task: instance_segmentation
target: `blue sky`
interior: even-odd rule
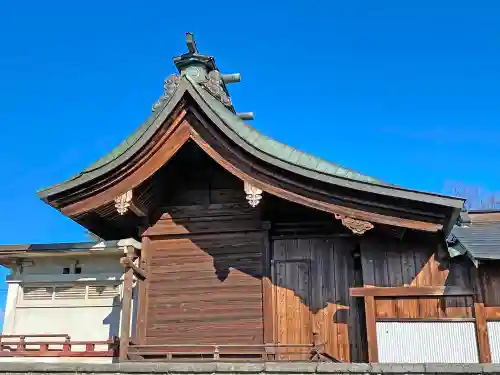
[[[491,191],[500,191],[499,146],[500,139],[500,1],[384,1],[231,1],[176,3],[154,1],[21,2],[0,0],[0,117],[2,158],[0,158],[1,244],[86,240],[83,229],[40,201],[35,190],[68,178],[110,150],[129,134],[150,114],[151,106],[162,93],[162,80],[175,70],[171,58],[185,51],[184,32],[193,31],[200,51],[214,56],[223,73],[242,72],[242,83],[229,87],[237,111],[254,111],[254,126],[261,131],[291,145],[378,178],[410,188],[441,192],[446,179],[477,185]],[[0,308],[5,297],[0,294]]]

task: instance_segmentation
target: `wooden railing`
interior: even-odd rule
[[[43,334],[39,335],[0,335],[0,357],[114,357],[118,355],[118,343],[117,339],[102,341],[79,341],[71,340],[71,336],[64,334]]]
[[[335,361],[335,359],[329,357],[322,351],[323,344],[279,345],[280,344],[248,345],[233,345],[229,344],[223,345],[141,345],[130,343],[128,350],[127,356],[129,360],[171,360],[180,361],[187,360],[191,361],[196,360],[210,360],[214,361],[223,360],[266,360],[270,361],[281,360],[291,361],[296,360],[301,360],[318,361],[322,360]]]

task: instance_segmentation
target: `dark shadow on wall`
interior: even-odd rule
[[[120,296],[115,296],[113,299],[113,305],[108,315],[103,319],[102,324],[108,326],[108,339],[112,339],[115,337],[119,337],[120,331],[120,327],[121,305],[121,301]]]

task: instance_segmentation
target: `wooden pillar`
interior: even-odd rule
[[[365,306],[366,328],[367,335],[368,353],[368,359],[369,363],[378,363],[378,351],[376,331],[376,322],[375,297],[368,295],[364,297]]]
[[[119,351],[120,361],[124,361],[128,359],[128,350],[130,339],[131,309],[132,311],[132,298],[133,276],[133,268],[126,268],[123,284],[122,309],[121,319],[120,342],[120,346]]]
[[[474,300],[474,313],[476,332],[478,349],[479,361],[481,363],[491,363],[491,354],[488,335],[488,332],[484,302],[483,292],[481,286],[480,272],[477,267],[473,267],[471,274],[475,293]]]
[[[263,331],[264,344],[275,344],[274,325],[274,318],[275,320],[273,304],[273,290],[271,270],[271,258],[272,258],[268,231],[263,233],[262,263],[263,271],[262,283],[263,301],[263,315],[264,325],[263,324],[264,333]]]
[[[146,345],[146,337],[148,294],[148,290],[149,280],[147,279],[142,281],[139,285],[138,292],[138,308],[135,338],[139,344]],[[148,274],[149,270],[149,265],[152,251],[151,246],[152,243],[150,238],[146,236],[142,237],[141,254],[141,267],[146,275]]]

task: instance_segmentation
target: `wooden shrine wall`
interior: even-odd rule
[[[365,286],[397,287],[402,286],[448,286],[454,286],[472,289],[471,276],[471,263],[466,259],[449,259],[441,248],[438,239],[432,236],[425,238],[425,234],[421,234],[422,239],[415,239],[398,241],[389,238],[363,237],[360,243],[363,274],[363,282]],[[375,305],[377,318],[425,319],[460,318],[473,318],[473,296],[448,296],[440,298],[426,298],[422,297],[406,298],[378,298]]]
[[[147,325],[144,342],[148,344],[166,344],[170,345],[187,344],[263,344],[262,252],[266,247],[267,231],[262,230],[262,223],[245,214],[246,208],[236,204],[214,204],[207,206],[189,206],[169,209],[145,234],[150,240],[148,255],[149,276],[147,288]]]
[[[489,261],[480,264],[477,271],[478,279],[478,288],[485,306],[486,311],[485,311],[487,319],[496,320],[500,320],[500,261],[496,260],[497,261]]]
[[[347,239],[339,238],[299,238],[292,239],[276,239],[272,242],[273,254],[273,289],[275,317],[275,342],[282,344],[308,344],[312,342],[314,332],[318,333],[318,342],[324,344],[325,353],[341,361],[364,361],[366,354],[364,333],[362,327],[363,313],[358,307],[356,300],[349,297],[349,287],[356,286],[356,272],[354,268],[354,259],[351,252],[356,244]]]
[[[145,231],[143,235],[149,245],[146,250],[149,275],[143,294],[148,294],[143,300],[145,319],[139,331],[143,344],[182,345],[235,344],[263,344],[263,332],[262,254],[267,247],[267,233],[258,215],[259,211],[250,207],[245,199],[243,182],[228,174],[196,148],[184,147],[167,166],[156,185],[162,187],[162,207],[154,224]]]

